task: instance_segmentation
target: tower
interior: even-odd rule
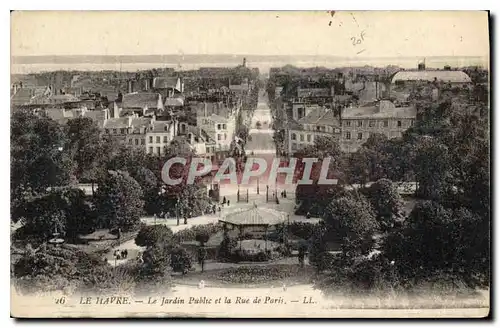
[[[243,61],[242,66],[245,67],[246,67],[246,58],[243,58]]]

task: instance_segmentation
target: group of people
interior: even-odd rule
[[[118,250],[118,249],[114,251],[114,257],[118,260],[123,259],[127,259],[128,255],[128,250]]]

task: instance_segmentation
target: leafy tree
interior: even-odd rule
[[[158,173],[157,177],[161,177],[160,172],[161,167],[159,166],[158,159],[147,153],[142,149],[140,149],[126,145],[119,145],[116,149],[112,150],[110,157],[107,162],[106,167],[109,170],[115,170],[126,171],[133,177],[135,177],[140,169],[148,169]]]
[[[297,179],[301,179],[304,175],[305,165],[303,158],[317,158],[318,162],[314,163],[311,170],[310,179],[314,182],[310,185],[298,184],[296,188],[296,202],[300,205],[297,213],[304,214],[308,212],[312,215],[316,215],[321,216],[325,210],[328,203],[331,199],[342,192],[345,179],[344,173],[346,165],[345,156],[341,150],[336,140],[332,137],[322,137],[315,140],[315,144],[304,148],[295,153],[297,160],[295,175]],[[328,179],[338,179],[337,185],[328,185],[318,184],[323,163],[326,158],[330,159],[327,176]]]
[[[135,239],[136,245],[140,246],[144,246],[148,247],[153,246],[159,243],[164,243],[168,244],[168,243],[172,242],[173,234],[170,228],[166,226],[162,225],[156,225],[152,226],[143,226],[139,231]]]
[[[325,225],[321,224],[315,228],[311,237],[311,240],[309,252],[309,261],[312,265],[316,267],[317,272],[319,273],[323,271],[329,267],[328,259],[327,238],[327,229]]]
[[[398,273],[402,278],[417,281],[432,279],[437,275],[445,275],[452,279],[461,279],[471,286],[483,285],[489,281],[489,221],[465,208],[450,209],[434,201],[422,201],[417,204],[399,232],[390,235],[383,245],[384,253],[387,258],[395,262]]]
[[[369,253],[373,246],[373,236],[379,230],[379,226],[372,208],[368,200],[360,194],[349,194],[332,201],[329,206],[323,217],[328,229],[328,233],[337,234],[341,241],[341,246],[345,257],[351,259],[363,254]]]
[[[161,212],[162,204],[161,205],[162,198],[160,194],[161,190],[157,177],[152,171],[147,168],[141,167],[137,169],[132,177],[139,183],[143,192],[143,199],[145,206],[145,212],[149,214],[158,214]]]
[[[366,193],[367,197],[371,204],[381,229],[384,232],[390,231],[399,222],[403,219],[403,201],[395,185],[389,179],[380,179],[367,188]]]
[[[68,139],[69,147],[73,155],[74,160],[76,164],[76,178],[88,181],[94,181],[97,179],[98,171],[102,164],[101,161],[103,157],[103,147],[102,140],[100,136],[100,131],[97,125],[91,118],[85,117],[79,117],[81,118],[70,119],[66,125],[66,132]]]
[[[143,194],[139,185],[127,172],[119,171],[108,171],[107,175],[99,183],[99,187],[95,196],[96,207],[100,216],[101,223],[104,227],[111,228],[120,228],[126,231],[133,230],[140,222],[140,217],[143,212],[144,203],[142,199]]]
[[[67,138],[62,128],[56,122],[45,116],[39,116],[30,112],[18,111],[12,114],[11,123],[11,193],[13,197],[19,196],[20,190],[31,190],[35,192],[44,192],[47,187],[67,185],[71,181],[74,164],[69,151]]]
[[[356,152],[351,155],[349,163],[349,178],[352,183],[365,184],[370,181],[374,181],[386,176],[385,168],[385,164],[387,161],[387,156],[385,148],[387,141],[387,137],[383,134],[376,134],[371,134],[367,141]]]
[[[73,238],[80,234],[88,233],[94,230],[96,223],[89,203],[85,200],[85,196],[82,190],[71,188],[56,188],[27,200],[19,210],[19,214],[23,217],[25,224],[23,228],[26,233],[40,237],[45,238],[51,237],[54,232],[65,234],[70,238]]]

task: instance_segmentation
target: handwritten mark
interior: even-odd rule
[[[353,46],[361,45],[364,41],[365,33],[364,29],[360,34],[359,37],[351,37],[351,39]],[[359,54],[365,51],[367,49],[364,49],[359,51],[356,53]]]
[[[352,17],[354,21],[357,25],[359,28],[359,25],[355,17],[351,12],[350,14]]]
[[[357,37],[351,37],[352,42],[353,46],[360,45],[362,43],[363,43],[365,35],[365,31],[363,30],[360,34],[359,38]]]

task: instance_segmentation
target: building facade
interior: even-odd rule
[[[372,106],[362,107],[352,107],[344,108],[340,117],[336,116],[333,110],[325,107],[318,107],[308,113],[308,115],[296,121],[288,130],[288,153],[292,154],[303,148],[314,144],[316,139],[322,136],[327,136],[332,137],[339,142],[341,149],[346,152],[354,152],[358,150],[361,145],[365,143],[372,133],[383,134],[390,138],[401,137],[404,131],[413,126],[416,118],[416,108],[411,106],[407,107],[396,107],[391,101],[380,101]]]
[[[358,150],[361,145],[365,143],[372,133],[383,134],[390,138],[401,137],[404,131],[413,126],[416,118],[416,108],[412,106],[406,107],[396,107],[391,101],[380,101],[375,106],[352,108],[344,108],[342,115],[341,126],[342,134],[340,144],[342,150],[346,152],[354,152]]]

